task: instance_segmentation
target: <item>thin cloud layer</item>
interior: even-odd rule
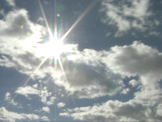
[[[16,6],[15,1],[16,0],[6,0],[6,2],[7,2],[9,6],[14,7]]]

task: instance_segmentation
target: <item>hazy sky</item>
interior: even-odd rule
[[[74,121],[110,122],[119,121],[133,121],[142,122],[149,121],[160,122],[162,119],[162,43],[162,1],[148,0],[39,0],[1,0],[0,3],[0,121]]]

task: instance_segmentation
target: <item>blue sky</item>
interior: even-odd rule
[[[102,122],[125,121],[152,121],[160,122],[162,119],[162,64],[162,17],[161,12],[162,2],[151,0],[66,0],[1,0],[0,5],[0,121],[85,121]]]

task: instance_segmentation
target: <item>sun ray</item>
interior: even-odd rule
[[[63,41],[72,30],[80,21],[88,12],[99,0],[94,0],[87,8],[82,14],[75,22],[70,28],[62,37],[59,41],[62,43]],[[56,20],[55,22],[55,26],[54,24],[55,28],[54,33],[54,38],[51,31],[50,32],[50,28],[46,17],[41,3],[40,0],[38,0],[39,5],[42,13],[43,17],[44,18],[47,29],[47,30],[49,34],[50,41],[58,41],[57,38],[57,29]],[[23,88],[30,80],[32,75],[38,70],[39,70],[39,69],[49,57],[50,56],[46,56],[42,61],[37,67],[31,74],[28,78],[24,83],[22,86]],[[65,79],[67,82],[67,79],[65,73],[64,68],[61,61],[59,54],[58,56],[57,56],[53,59],[55,59],[55,65],[58,65],[57,64],[57,60],[59,64],[63,73]],[[6,108],[9,107],[9,106],[13,99],[14,100],[17,96],[18,95],[17,92],[11,100],[6,107]],[[73,97],[72,99],[74,100]],[[54,66],[56,67],[58,66],[56,66]]]
[[[40,0],[38,0],[39,5],[44,19],[46,25],[50,38],[52,38],[52,33],[51,33],[49,25],[46,17],[41,3]]]
[[[96,3],[96,2],[100,0],[94,0],[86,9],[82,14],[75,22],[70,28],[64,35],[60,40],[63,41],[66,37],[72,30],[80,21],[88,12]]]
[[[64,68],[61,61],[60,57],[58,57],[58,61],[63,74],[66,82],[67,82],[67,77],[66,77]]]

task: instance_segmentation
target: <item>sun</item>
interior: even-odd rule
[[[59,57],[61,54],[62,53],[65,51],[65,47],[66,47],[63,42],[64,41],[62,41],[57,38],[52,37],[52,38],[49,39],[47,43],[39,44],[38,45],[37,49],[39,53],[40,54],[45,57],[52,57],[59,58]]]
[[[51,56],[55,56],[53,57],[58,58],[60,55],[64,50],[64,46],[63,42],[57,39],[57,38],[53,38],[49,40],[49,42],[44,44],[44,52],[45,56],[50,57]]]

